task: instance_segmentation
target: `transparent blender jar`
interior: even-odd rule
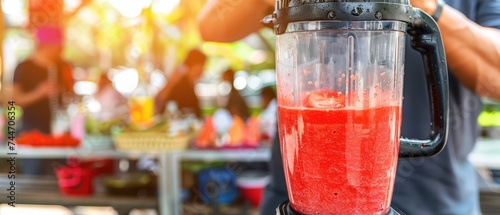
[[[363,22],[331,21],[290,22],[285,33],[276,37],[277,53],[278,118],[283,162],[291,206],[300,214],[385,214],[390,207],[391,198],[399,149],[404,63],[404,56],[406,23],[397,21],[371,21]]]
[[[275,11],[262,21],[272,23],[276,34],[276,55],[278,110],[278,122],[281,151],[290,203],[285,202],[277,208],[277,214],[385,214],[394,212],[390,206],[398,158],[427,157],[438,154],[446,145],[449,109],[447,65],[438,24],[427,14],[411,6],[409,0],[329,0],[315,1],[293,0],[277,0]],[[404,68],[405,38],[410,38],[411,47],[421,53],[427,84],[429,98],[431,117],[429,138],[424,140],[401,138],[400,133]]]

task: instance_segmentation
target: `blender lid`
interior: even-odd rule
[[[412,23],[413,10],[409,0],[277,0],[275,10],[273,14],[265,18],[262,22],[273,23],[275,32],[277,35],[285,33],[288,24],[293,22],[314,21],[400,21],[408,23]]]
[[[361,2],[382,3],[390,3],[403,4],[410,5],[410,0],[277,0],[278,5],[277,6],[278,10],[279,9],[286,7],[293,7],[302,5],[307,4],[312,4],[330,2],[337,2],[352,3]]]

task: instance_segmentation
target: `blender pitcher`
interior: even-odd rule
[[[439,29],[431,17],[420,10],[411,7],[408,0],[349,1],[345,0],[278,0],[274,14],[266,19],[273,22],[276,34],[276,54],[278,109],[278,120],[281,150],[290,204],[287,214],[386,214],[392,211],[390,205],[398,158],[434,156],[444,148],[447,137],[448,109],[448,82],[446,62]],[[412,47],[422,53],[428,80],[428,88],[432,114],[431,132],[429,140],[420,140],[400,138],[401,114],[406,33],[410,35]]]

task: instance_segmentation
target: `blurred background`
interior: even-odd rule
[[[272,29],[264,28],[236,42],[226,43],[204,42],[200,35],[197,18],[207,0],[1,0],[0,31],[0,81],[1,98],[0,133],[0,156],[7,158],[9,135],[8,101],[16,101],[14,94],[16,68],[37,50],[37,30],[42,26],[56,26],[63,34],[61,59],[71,65],[70,76],[61,84],[69,86],[69,96],[61,99],[56,113],[50,116],[51,133],[28,129],[28,121],[21,120],[29,111],[21,105],[16,105],[16,149],[19,153],[16,167],[16,208],[10,207],[5,200],[11,167],[6,161],[0,164],[0,185],[1,189],[0,214],[10,215],[39,214],[176,214],[256,214],[263,188],[268,182],[269,147],[276,128],[274,84],[276,80],[274,50],[274,34]],[[487,156],[499,156],[500,144],[487,147],[478,147],[471,156],[484,180],[482,202],[485,214],[489,211],[498,212],[498,195],[500,176],[500,164],[492,162]],[[484,99],[485,107],[478,120],[482,128],[481,141],[496,143],[500,140],[500,103]],[[184,109],[185,100],[171,95],[183,95],[190,86],[200,111]],[[186,86],[180,79],[196,69],[194,65],[201,66],[201,74]],[[201,52],[203,63],[189,61],[192,51]],[[29,172],[30,160],[40,163],[39,171]]]
[[[24,118],[32,110],[16,103],[16,141],[20,156],[16,165],[16,208],[12,208],[2,199],[0,214],[171,214],[175,210],[188,214],[226,214],[255,213],[262,190],[267,180],[268,143],[274,134],[275,120],[272,107],[269,111],[271,116],[268,120],[261,120],[261,115],[268,106],[261,93],[264,88],[274,89],[275,82],[273,33],[271,29],[264,29],[236,42],[228,43],[203,42],[199,34],[197,16],[206,2],[198,0],[2,0],[0,22],[0,86],[2,98],[1,113],[8,112],[7,101],[15,101],[16,68],[23,62],[31,60],[41,40],[36,32],[46,26],[54,27],[63,33],[61,58],[71,66],[70,78],[61,80],[70,87],[71,94],[59,103],[57,113],[50,116],[51,132],[43,132],[32,128]],[[171,94],[182,94],[183,86],[175,74],[191,73],[188,54],[199,51],[206,59],[202,64],[202,73],[192,85],[201,114],[182,111],[183,101],[173,98],[158,105],[159,94],[170,83],[181,90]],[[172,164],[160,161],[161,153],[181,149],[187,158],[176,160],[178,167],[167,170],[158,167]],[[2,149],[7,149],[9,138],[7,114],[1,115],[0,121]],[[3,162],[0,166],[1,184],[9,184],[9,165]],[[244,115],[232,111],[229,102],[238,105],[243,102]],[[41,163],[38,171],[30,171],[30,161]],[[161,186],[161,180],[170,183]],[[243,98],[234,102],[233,97]],[[252,185],[245,190],[245,183]],[[2,195],[10,192],[2,189]],[[185,205],[176,208],[182,201]],[[145,145],[153,141],[156,145]],[[73,179],[79,183],[70,184]]]
[[[232,43],[217,43],[203,42],[198,32],[197,15],[206,1],[172,0],[121,1],[107,0],[84,0],[42,1],[44,6],[30,6],[30,1],[4,0],[2,4],[5,25],[2,26],[3,44],[3,66],[2,75],[5,85],[12,81],[15,67],[21,61],[28,57],[36,45],[28,27],[36,23],[57,23],[63,27],[65,35],[63,58],[70,62],[74,68],[73,77],[76,83],[75,92],[82,95],[90,95],[103,76],[109,78],[118,91],[123,94],[133,91],[138,81],[133,75],[122,75],[135,73],[138,67],[147,67],[150,78],[149,83],[153,89],[160,89],[165,85],[169,74],[180,65],[191,49],[199,49],[208,56],[203,75],[196,87],[197,94],[203,101],[203,107],[214,105],[210,100],[226,93],[223,87],[218,87],[221,73],[230,68],[236,72],[235,86],[248,100],[251,106],[258,106],[259,102],[251,98],[263,87],[274,84],[274,43],[272,29],[265,29],[240,41]]]

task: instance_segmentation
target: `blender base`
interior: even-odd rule
[[[301,215],[301,214],[293,210],[288,200],[279,205],[279,206],[276,210],[276,215]],[[386,213],[386,215],[405,215],[404,213],[395,208],[393,208],[391,207],[389,211],[389,212]]]

